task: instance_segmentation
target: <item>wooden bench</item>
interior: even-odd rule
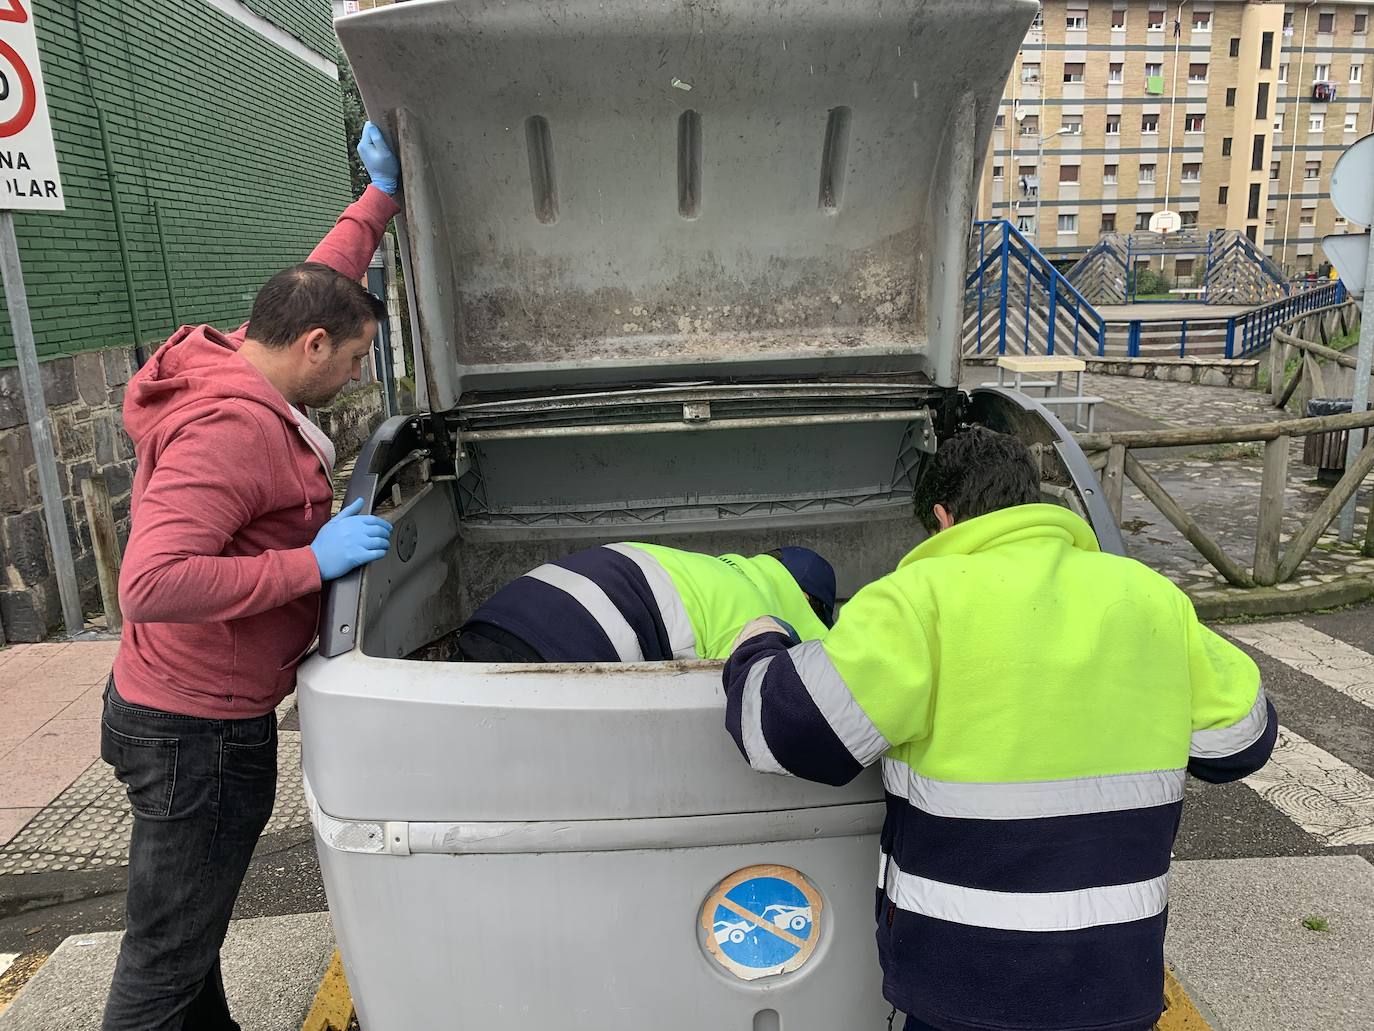
[[[1011,374],[1011,388],[1023,393],[1029,388],[1044,388],[1045,396],[1036,400],[1052,409],[1066,404],[1074,406],[1074,420],[1076,425],[1091,429],[1094,421],[1094,408],[1104,399],[1084,394],[1083,378],[1086,367],[1086,361],[1071,356],[1049,355],[1002,355],[997,359],[998,385],[1007,386],[1007,374]],[[1075,375],[1074,388],[1071,394],[1064,391],[1064,377],[1066,373]],[[1052,373],[1055,379],[1038,378],[1027,380],[1027,376],[1042,377]]]

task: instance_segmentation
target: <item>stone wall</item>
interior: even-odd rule
[[[1192,358],[1109,358],[1085,357],[1089,372],[1200,385],[1253,389],[1257,387],[1260,362],[1256,359]]]
[[[133,447],[123,430],[121,415],[124,388],[134,369],[131,349],[117,348],[50,360],[40,365],[57,457],[58,475],[84,611],[94,613],[102,609],[89,528],[86,523],[81,484],[86,478],[102,475],[109,489],[120,539],[127,540],[133,468]],[[0,368],[0,622],[9,641],[39,641],[59,626],[61,609],[39,492],[34,451],[17,367]]]

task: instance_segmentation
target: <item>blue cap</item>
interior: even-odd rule
[[[824,613],[822,617],[828,626],[832,623],[837,590],[835,571],[830,563],[815,551],[801,547],[784,547],[778,550],[781,562],[804,592],[820,603]]]

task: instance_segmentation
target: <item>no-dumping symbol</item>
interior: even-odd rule
[[[797,870],[775,865],[762,865],[742,869],[727,877],[707,897],[700,912],[704,947],[711,958],[735,976],[745,981],[796,971],[808,961],[819,942],[822,928],[822,901],[818,892]]]

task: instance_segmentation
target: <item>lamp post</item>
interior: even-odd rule
[[[1068,128],[1061,128],[1055,132],[1039,138],[1037,142],[1038,147],[1037,154],[1036,172],[1038,181],[1036,190],[1034,243],[1038,251],[1040,248],[1040,230],[1041,186],[1043,182],[1043,158],[1044,144],[1049,140],[1068,132]]]

